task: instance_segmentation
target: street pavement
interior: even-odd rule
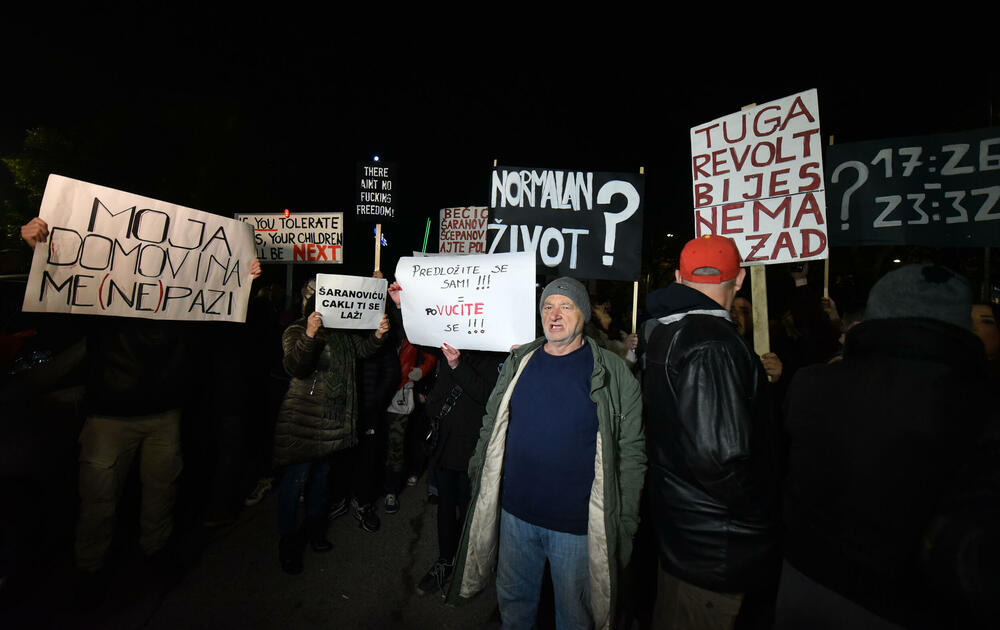
[[[446,605],[438,595],[418,596],[415,586],[437,558],[436,506],[428,503],[423,479],[418,486],[406,489],[400,498],[401,509],[396,515],[386,515],[379,501],[380,530],[376,533],[364,532],[349,512],[332,522],[328,536],[335,548],[326,554],[305,550],[303,574],[291,576],[281,571],[277,555],[276,492],[270,493],[259,505],[244,509],[234,524],[210,530],[190,526],[174,546],[170,557],[153,566],[132,552],[114,565],[107,594],[96,610],[82,611],[72,602],[73,576],[70,566],[56,571],[38,588],[33,588],[18,604],[0,614],[0,628],[91,628],[133,630],[256,629],[395,629],[466,630],[499,627],[494,586],[490,586],[472,600],[457,606]]]

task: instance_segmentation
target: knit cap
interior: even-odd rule
[[[591,309],[589,297],[586,287],[582,283],[575,279],[568,277],[560,277],[548,284],[543,291],[539,301],[539,309],[540,315],[546,298],[552,295],[560,295],[568,297],[577,307],[582,312],[583,318],[583,323],[587,323],[591,317]]]
[[[971,291],[968,281],[961,275],[944,266],[925,264],[911,264],[890,272],[877,281],[870,292],[866,308],[865,319],[879,319],[920,317],[938,320],[971,330]]]

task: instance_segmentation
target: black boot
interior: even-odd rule
[[[279,541],[279,558],[283,571],[289,574],[300,574],[303,570],[303,542],[301,537],[297,535],[282,535]]]
[[[332,550],[333,546],[331,542],[326,538],[327,520],[321,517],[307,517],[303,525],[304,531],[307,536],[312,549],[316,552],[326,552]]]

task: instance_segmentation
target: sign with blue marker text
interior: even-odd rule
[[[387,292],[387,283],[386,279],[327,274],[316,274],[316,309],[322,316],[324,328],[371,329],[377,328],[383,314]]]
[[[400,296],[404,327],[407,338],[413,344],[437,347],[444,343],[462,349],[507,352],[512,345],[525,343],[534,339],[537,304],[535,293],[535,258],[533,252],[489,255],[442,255],[427,257],[402,257],[396,268],[395,276],[402,289]]]
[[[830,238],[832,245],[888,245],[965,246],[986,247],[1000,245],[1000,128],[995,127],[942,135],[895,138],[838,145],[828,148],[827,198],[832,208]]]
[[[38,216],[48,224],[49,238],[35,247],[23,305],[23,311],[117,316],[169,320],[245,321],[251,282],[249,267],[254,257],[253,234],[248,225],[228,218],[105,187],[50,174]]]

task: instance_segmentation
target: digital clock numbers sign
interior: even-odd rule
[[[952,134],[888,139],[839,145],[828,148],[825,159],[826,167],[828,234],[832,246],[909,244],[913,245],[986,247],[1000,244],[1000,128],[995,127]]]

